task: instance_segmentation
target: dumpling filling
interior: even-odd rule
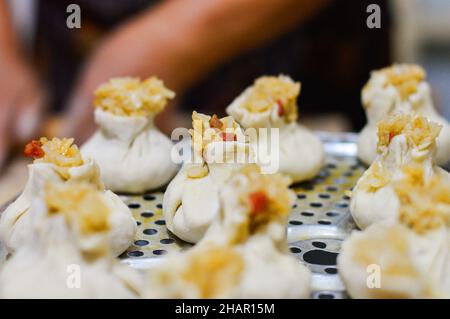
[[[286,122],[293,122],[297,120],[297,107],[296,102],[300,92],[300,83],[294,82],[288,77],[281,75],[277,77],[273,76],[263,76],[255,80],[255,81],[249,93],[243,101],[242,107],[253,113],[262,113],[272,109],[276,105],[278,117],[285,117]]]
[[[161,112],[164,108],[169,100],[175,98],[175,93],[164,86],[164,82],[154,76],[142,81],[137,78],[127,77],[110,79],[108,82],[100,86],[95,92],[94,106],[103,110],[119,116],[147,116],[147,115]]]

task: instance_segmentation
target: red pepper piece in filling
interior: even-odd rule
[[[45,156],[45,153],[43,149],[42,148],[42,144],[41,142],[36,140],[32,140],[31,142],[25,145],[24,151],[24,155],[27,157],[31,157],[35,159],[41,158]]]
[[[210,127],[213,128],[222,129],[223,125],[224,125],[222,121],[218,118],[216,114],[215,113],[209,121]]]
[[[282,102],[279,98],[276,102],[278,107],[278,114],[281,118],[282,117],[285,115],[285,110]]]
[[[392,132],[390,132],[389,135],[389,144],[396,135]]]
[[[221,132],[220,135],[223,141],[236,141],[237,139],[236,134],[229,132]]]
[[[258,191],[251,193],[249,196],[249,200],[252,214],[259,214],[266,210],[269,204],[269,199],[267,195],[264,191]]]

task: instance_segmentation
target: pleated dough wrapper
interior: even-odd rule
[[[114,236],[108,218],[101,220],[106,215],[94,216],[100,212],[95,207],[90,211],[84,210],[80,218],[80,211],[68,211],[73,217],[68,217],[60,212],[50,212],[44,199],[39,197],[34,200],[30,210],[30,215],[33,220],[30,235],[18,249],[15,254],[6,261],[0,272],[0,298],[123,298],[136,298],[140,289],[141,278],[139,274],[116,261],[110,248],[110,238]],[[98,192],[99,200],[104,201],[105,208],[109,210],[105,194],[90,186],[90,191]],[[86,223],[95,223],[88,232],[84,228]],[[106,229],[102,229],[102,224],[107,225]],[[73,202],[67,206],[77,206]],[[59,184],[63,186],[68,184]]]
[[[54,163],[45,162],[40,160],[35,160],[33,164],[28,165],[28,180],[22,193],[14,202],[7,207],[0,217],[0,238],[8,251],[12,253],[20,247],[26,239],[32,236],[32,217],[29,211],[32,201],[39,196],[47,182],[58,182],[62,183],[71,182],[86,182],[92,184],[104,193],[105,199],[111,207],[112,211],[111,215],[112,233],[111,244],[114,255],[119,255],[129,247],[133,240],[137,228],[136,223],[128,207],[113,192],[105,190],[99,176],[99,168],[93,160],[83,158],[82,163],[78,166],[66,167],[59,166]],[[59,143],[60,140],[54,138],[55,143]]]
[[[362,232],[355,232],[343,245],[338,260],[339,273],[344,282],[350,296],[355,298],[450,298],[450,239],[448,230],[444,228],[430,232],[424,235],[418,235],[402,225],[377,223]],[[378,281],[381,286],[376,287]]]
[[[276,175],[261,175],[257,166],[247,166],[234,173],[220,193],[220,214],[216,215],[212,224],[202,240],[190,251],[169,256],[167,260],[154,269],[149,271],[147,284],[143,296],[149,298],[309,298],[311,275],[308,269],[300,263],[289,253],[286,242],[286,223],[293,200],[293,193],[287,188],[289,181]]]
[[[400,112],[407,113],[418,113],[441,125],[442,129],[437,141],[437,147],[436,164],[443,165],[450,161],[450,125],[447,120],[438,114],[435,109],[432,99],[430,86],[425,80],[425,72],[421,67],[414,65],[398,64],[390,67],[372,72],[370,79],[362,91],[362,102],[366,111],[367,123],[361,132],[357,141],[358,151],[358,156],[365,164],[369,165],[375,160],[377,153],[377,145],[378,139],[376,126],[378,122],[395,114]]]
[[[102,180],[107,188],[115,192],[128,193],[142,193],[148,190],[156,189],[168,183],[179,167],[171,160],[171,152],[173,145],[169,138],[160,132],[154,124],[154,116],[163,109],[168,99],[173,97],[174,93],[166,89],[160,81],[153,77],[141,83],[138,79],[120,78],[114,79],[100,87],[96,93],[96,108],[94,114],[99,129],[81,148],[83,155],[93,158],[100,167]]]
[[[197,158],[183,164],[182,168],[168,186],[165,192],[163,200],[163,212],[167,228],[178,237],[190,243],[196,243],[201,239],[215,217],[219,212],[219,190],[233,172],[252,160],[251,150],[244,140],[242,133],[236,123],[229,117],[218,120],[224,123],[224,131],[227,127],[229,132],[211,129],[209,122],[212,117],[193,112],[194,129],[191,134],[198,134],[199,143],[206,143],[197,147],[195,140],[189,145],[193,145],[193,154],[198,154]],[[220,133],[236,137],[236,140],[224,141],[219,137]],[[210,129],[213,136],[213,140],[208,140],[208,133]],[[204,129],[197,129],[196,122]]]
[[[418,115],[397,114],[379,123],[382,131],[377,134],[382,136],[383,140],[378,147],[380,153],[377,158],[361,177],[354,188],[351,196],[350,209],[352,216],[359,228],[363,229],[376,222],[384,220],[397,220],[399,209],[398,199],[392,187],[395,182],[404,177],[404,168],[414,164],[423,171],[423,179],[427,182],[436,175],[446,179],[450,179],[450,174],[434,164],[436,148],[436,138],[439,134],[440,126],[435,123],[429,122],[425,117]]]
[[[255,154],[259,163],[263,170],[270,169],[272,174],[273,165],[263,164],[271,154],[276,154],[274,150],[278,151],[279,156],[277,159],[279,163],[278,172],[288,175],[294,183],[310,179],[318,174],[324,162],[324,150],[321,141],[305,127],[297,123],[297,98],[300,93],[300,83],[296,83],[288,76],[281,75],[277,77],[264,76],[256,79],[254,85],[248,88],[227,107],[227,113],[232,116],[246,129],[252,128],[256,130],[254,137],[251,141],[255,149]],[[269,144],[265,136],[261,133],[259,129],[269,129],[269,137],[271,128],[279,128],[279,144]],[[276,137],[272,142],[276,142]]]
[[[450,204],[450,183],[439,177],[434,177],[431,183],[424,186],[419,181],[419,186],[411,185],[418,182],[414,177],[410,182],[397,184],[396,189],[401,199],[401,213],[396,220],[385,221],[376,223],[363,231],[355,231],[343,244],[338,260],[339,273],[351,297],[356,298],[450,298],[450,234],[449,230]]]

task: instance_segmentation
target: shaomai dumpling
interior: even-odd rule
[[[311,275],[308,269],[289,253],[286,241],[286,223],[295,196],[288,187],[289,179],[278,175],[264,175],[256,165],[248,165],[234,172],[220,192],[220,213],[215,216],[212,224],[202,240],[191,250],[170,256],[157,267],[149,271],[147,284],[143,296],[150,298],[309,298]]]
[[[399,200],[393,188],[393,182],[404,177],[404,167],[414,165],[420,167],[423,172],[423,180],[426,184],[435,176],[440,176],[445,179],[450,179],[449,173],[435,165],[436,140],[441,130],[441,126],[432,122],[420,115],[397,114],[378,123],[378,156],[358,181],[352,193],[350,205],[350,211],[357,225],[363,229],[378,221],[389,219],[396,220],[399,213]]]
[[[136,231],[136,223],[128,207],[113,192],[104,190],[103,184],[100,180],[99,169],[97,165],[93,160],[82,155],[72,139],[62,138],[64,139],[54,138],[50,140],[45,137],[26,145],[24,152],[26,156],[32,157],[34,161],[28,167],[28,180],[22,193],[0,216],[0,239],[11,254],[20,247],[26,238],[32,236],[32,215],[30,208],[32,201],[39,196],[48,181],[63,183],[72,182],[84,182],[89,183],[104,194],[105,199],[113,211],[110,215],[111,231],[114,235],[111,240],[114,254],[118,255],[128,248],[132,242]]]
[[[310,179],[317,175],[324,163],[324,150],[321,141],[306,128],[297,123],[297,99],[300,93],[301,84],[293,81],[289,76],[279,75],[281,76],[264,76],[259,78],[227,107],[227,113],[234,117],[245,129],[255,129],[254,134],[247,134],[254,137],[251,141],[255,150],[255,155],[259,164],[265,171],[273,173],[274,165],[267,164],[267,160],[274,160],[272,154],[278,155],[275,160],[279,162],[278,172],[288,175],[294,183]],[[274,138],[271,128],[279,129],[279,138]]]
[[[180,238],[188,242],[195,243],[201,239],[212,221],[219,212],[220,208],[219,191],[232,172],[246,164],[253,161],[250,146],[246,143],[245,138],[239,126],[231,117],[219,118],[215,115],[211,117],[194,111],[192,115],[193,127],[190,131],[191,139],[191,157],[185,161],[181,169],[167,187],[163,200],[163,212],[167,227],[170,231]]]
[[[354,231],[350,237],[344,242],[338,260],[339,273],[351,297],[356,298],[450,298],[450,182],[438,175],[434,176],[425,184],[421,177],[425,172],[421,169],[414,167],[406,170],[405,177],[394,184],[394,188],[399,200],[399,213],[396,220],[378,222],[363,231]]]
[[[111,237],[113,237],[112,210],[105,194],[92,185],[84,182],[55,183],[48,182],[42,195],[34,200],[29,212],[33,220],[30,235],[11,257],[7,260],[0,271],[0,298],[133,298],[138,297],[141,279],[139,274],[117,261],[111,248]]]
[[[426,81],[426,73],[420,66],[405,64],[396,64],[380,70],[373,71],[369,80],[362,91],[362,103],[365,109],[367,120],[367,124],[361,132],[358,141],[358,156],[365,164],[369,165],[375,160],[377,153],[377,147],[378,139],[376,126],[378,122],[399,112],[408,113],[417,113],[442,126],[441,132],[437,138],[437,148],[436,163],[441,166],[450,160],[450,125],[446,119],[439,115],[436,111],[432,101],[430,85]]]
[[[154,126],[154,117],[163,110],[169,100],[176,95],[164,86],[162,81],[154,77],[150,77],[144,81],[134,78],[114,78],[99,87],[95,92],[95,120],[100,129],[83,145],[81,150],[84,155],[93,158],[99,165],[101,172],[101,178],[107,188],[115,192],[132,193],[140,193],[163,186],[174,176],[177,170],[177,166],[171,159],[172,142]]]

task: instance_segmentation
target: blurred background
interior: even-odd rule
[[[360,102],[360,91],[372,70],[397,62],[421,63],[427,71],[436,106],[446,118],[450,120],[450,0],[353,0],[266,0],[96,0],[0,0],[0,203],[19,192],[26,178],[25,162],[19,155],[26,140],[44,135],[74,136],[79,145],[94,131],[91,100],[93,92],[98,85],[113,76],[138,76],[142,78],[155,75],[163,79],[168,87],[177,92],[177,98],[158,118],[157,124],[166,133],[179,126],[189,126],[192,109],[223,115],[225,107],[259,75],[286,73],[303,84],[299,105],[300,121],[314,129],[325,131],[358,131],[366,122]],[[381,29],[367,28],[367,5],[377,3],[381,10]],[[67,22],[74,12],[66,10],[71,3],[80,7],[80,28],[69,28]]]

